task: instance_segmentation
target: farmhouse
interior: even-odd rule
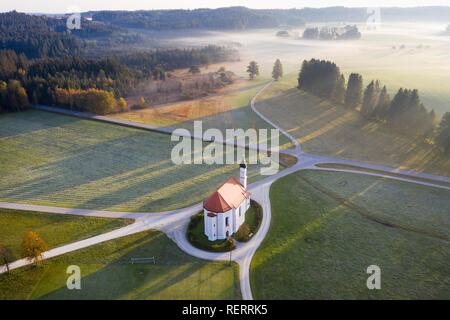
[[[237,232],[239,228],[245,221],[245,214],[250,206],[250,194],[247,190],[247,165],[244,161],[240,166],[240,182],[234,177],[230,177],[220,188],[204,201],[204,216],[205,234],[210,241],[225,239]]]

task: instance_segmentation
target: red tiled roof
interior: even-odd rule
[[[240,206],[244,199],[249,197],[250,195],[241,184],[235,177],[230,177],[221,187],[208,198],[204,202],[204,208],[209,211],[216,213],[221,213]]]

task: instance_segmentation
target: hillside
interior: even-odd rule
[[[208,9],[182,10],[99,11],[87,12],[85,16],[92,17],[93,21],[97,21],[127,28],[138,28],[154,30],[208,29],[230,29],[239,30],[255,28],[273,28],[283,26],[299,27],[311,22],[365,22],[370,17],[366,8],[331,7],[325,8],[281,9],[251,9],[244,7],[226,7],[228,8]],[[397,8],[381,8],[381,16],[388,21],[443,21],[447,22],[450,15],[450,7],[431,7]]]

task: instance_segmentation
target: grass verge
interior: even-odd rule
[[[49,248],[54,248],[62,245],[91,237],[100,234],[131,224],[134,221],[130,219],[114,219],[95,217],[89,217],[70,215],[56,214],[6,209],[0,209],[0,244],[9,248],[16,259],[23,258],[21,251],[21,245],[22,239],[25,233],[30,230],[37,232],[42,238],[48,244]]]
[[[169,300],[180,299],[240,299],[240,294],[237,264],[225,262],[209,262],[194,258],[184,253],[162,233],[154,231],[148,231],[107,242],[45,261],[42,267],[26,267],[11,271],[10,275],[4,274],[0,275],[0,299],[84,299],[88,300],[101,299],[130,299],[134,300],[153,299],[165,299]],[[66,286],[67,277],[66,268],[71,265],[78,265],[81,270],[81,290],[68,290]],[[131,258],[147,258],[154,257],[156,263],[140,264],[131,264]]]
[[[447,268],[450,255],[449,235],[450,225],[450,199],[448,191],[409,183],[349,173],[306,170],[285,177],[274,183],[271,189],[272,219],[270,231],[251,263],[251,284],[256,299],[448,299],[450,282]],[[367,275],[366,270],[371,264],[381,267],[382,290],[368,290],[366,286]]]

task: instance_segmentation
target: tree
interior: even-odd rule
[[[440,123],[437,134],[436,141],[437,145],[445,152],[450,152],[450,112],[446,112],[448,113],[445,113]]]
[[[197,74],[201,72],[199,67],[194,65],[195,66],[192,66],[189,68],[189,72],[192,74]]]
[[[341,78],[340,70],[337,65],[329,61],[312,59],[309,61],[304,60],[298,79],[298,88],[306,91],[323,98],[330,99],[333,97],[338,82]]]
[[[378,101],[373,112],[374,117],[375,117],[380,120],[384,119],[386,116],[390,103],[391,103],[389,94],[388,94],[386,86],[383,86],[383,87],[379,96]]]
[[[8,110],[7,109],[7,103],[6,99],[7,93],[7,83],[3,81],[0,81],[0,112]]]
[[[12,251],[8,248],[0,244],[0,261],[6,266],[8,274],[10,272],[9,265],[14,259],[14,257]]]
[[[165,71],[164,67],[160,64],[156,66],[152,73],[153,75],[154,80],[165,80]]]
[[[400,88],[392,101],[386,114],[386,121],[388,125],[397,130],[407,134],[421,136],[430,134],[435,126],[435,116],[434,112],[428,112],[420,100],[418,90],[414,89],[412,90]]]
[[[337,103],[342,104],[344,101],[346,94],[345,79],[344,75],[341,75],[341,76],[337,82],[336,85],[333,95],[333,101]]]
[[[272,73],[272,78],[276,80],[277,82],[279,79],[279,78],[283,77],[283,68],[280,60],[278,58],[275,62]]]
[[[18,80],[9,80],[7,84],[0,80],[0,111],[18,111],[25,110],[29,105],[28,97],[26,91]]]
[[[247,72],[249,75],[250,80],[253,80],[255,76],[258,76],[259,74],[259,67],[256,61],[251,61],[247,67]]]
[[[318,39],[319,37],[320,32],[318,27],[314,27],[316,28],[306,28],[303,34],[303,38],[308,39]]]
[[[146,101],[144,97],[142,95],[139,99],[139,104],[142,108],[145,107]]]
[[[376,81],[371,81],[364,92],[363,101],[363,103],[361,109],[361,113],[364,117],[369,118],[371,118],[375,109],[380,93],[380,85],[378,80]]]
[[[356,73],[352,73],[349,77],[348,82],[345,100],[345,105],[349,107],[350,108],[356,108],[360,103],[361,105],[362,97],[363,80],[362,76]]]
[[[128,108],[126,100],[122,97],[120,97],[117,104],[120,112],[123,112],[128,110]]]
[[[37,265],[42,258],[42,253],[48,250],[48,247],[44,240],[40,238],[40,237],[37,233],[32,231],[28,231],[25,235],[22,242],[22,252],[28,259],[33,261]]]

